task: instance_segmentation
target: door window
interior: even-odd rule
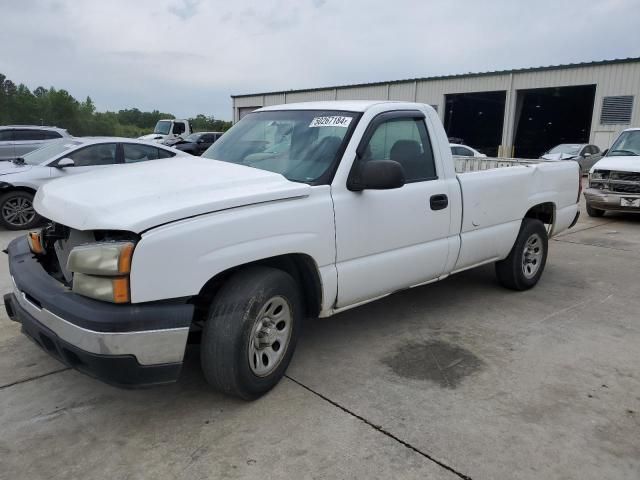
[[[102,144],[87,146],[67,156],[74,161],[74,167],[96,166],[115,164],[116,162],[116,143],[110,143],[108,144]]]
[[[403,166],[406,183],[433,179],[437,178],[433,153],[425,125],[424,119],[408,118],[389,119],[377,127],[367,144],[364,155],[361,161],[376,160],[395,160]]]
[[[14,130],[14,141],[28,141],[41,140],[44,138],[42,132],[38,130],[24,129],[26,130]]]
[[[159,159],[159,149],[155,147],[146,145],[136,144],[123,144],[123,149],[124,163],[135,163],[143,161],[154,160]]]
[[[51,139],[57,139],[62,137],[61,134],[55,131],[42,131],[42,136],[43,138],[48,140]]]
[[[179,135],[185,132],[185,125],[181,122],[176,122],[178,123],[174,123],[173,132],[175,135]]]
[[[453,146],[455,147],[451,147],[453,155],[462,156],[474,156],[473,152],[467,148],[458,146]]]
[[[162,149],[163,148],[158,148],[158,157],[159,159],[175,157],[176,153],[171,151]]]
[[[12,130],[0,130],[0,141],[12,141],[13,139]]]

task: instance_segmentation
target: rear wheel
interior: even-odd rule
[[[6,193],[0,197],[0,222],[7,230],[16,230],[29,229],[38,225],[42,219],[35,211],[33,207],[33,194],[25,191],[16,190]]]
[[[587,203],[586,206],[586,210],[588,215],[592,217],[602,217],[606,211],[592,207]]]
[[[520,231],[509,256],[505,259],[496,263],[496,273],[498,280],[504,287],[515,290],[525,290],[531,288],[537,284],[543,272],[546,263],[548,248],[548,239],[547,232],[542,222],[536,219],[524,218]]]
[[[205,377],[210,384],[220,391],[246,399],[254,399],[267,392],[277,384],[284,374],[293,354],[301,326],[303,313],[302,300],[298,287],[292,277],[284,271],[268,267],[254,266],[240,271],[228,280],[213,300],[208,318],[204,327],[201,346],[201,363]]]

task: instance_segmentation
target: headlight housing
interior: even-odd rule
[[[609,187],[609,183],[610,171],[606,170],[596,170],[589,175],[589,184],[590,188],[594,188],[602,190],[607,190]]]
[[[134,243],[129,241],[121,242],[107,242],[77,246],[70,252],[67,264],[67,269],[74,273],[72,290],[76,293],[100,300],[116,303],[128,303],[130,299],[129,279]]]

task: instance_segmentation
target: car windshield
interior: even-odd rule
[[[640,156],[640,130],[632,130],[628,131],[622,132],[616,141],[610,149],[607,156]]]
[[[197,140],[199,140],[202,135],[202,133],[194,133],[185,137],[185,141],[190,142],[197,142]]]
[[[203,157],[252,167],[279,173],[292,181],[310,183],[323,182],[325,174],[330,175],[338,155],[356,124],[359,114],[352,112],[316,110],[286,110],[257,112],[248,115],[235,125],[208,149],[204,152]]]
[[[171,127],[171,123],[173,122],[166,120],[160,120],[162,121],[158,121],[154,129],[153,133],[158,134],[166,135],[170,133]]]
[[[555,153],[566,154],[577,155],[583,145],[567,144],[560,144],[553,148],[548,153],[552,154]]]
[[[73,148],[81,144],[81,142],[69,140],[68,138],[47,143],[46,146],[40,148],[32,151],[26,154],[22,157],[26,164],[34,165],[38,165],[49,160],[53,159],[61,154],[65,151]]]

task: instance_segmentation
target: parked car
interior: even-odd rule
[[[153,132],[139,137],[138,138],[142,140],[146,140],[160,142],[170,139],[179,138],[183,138],[191,134],[193,130],[189,121],[184,119],[164,119],[157,122]]]
[[[0,164],[0,224],[10,230],[28,229],[37,225],[42,220],[33,208],[32,202],[36,190],[45,183],[58,178],[62,178],[112,165],[173,157],[177,155],[187,157],[188,155],[174,149],[153,143],[130,139],[102,137],[98,138],[83,137],[58,140],[14,160]]]
[[[202,369],[206,379],[217,389],[249,400],[267,392],[281,379],[291,359],[305,316],[327,317],[404,289],[431,282],[482,264],[495,263],[500,284],[516,291],[532,288],[540,280],[547,258],[548,238],[568,229],[578,220],[579,166],[573,162],[550,162],[457,175],[445,131],[435,111],[428,105],[398,102],[339,101],[281,105],[263,108],[244,117],[203,155],[176,162],[164,160],[49,182],[39,189],[35,199],[36,211],[54,223],[15,240],[8,246],[9,265],[16,289],[4,299],[9,317],[22,323],[22,331],[70,366],[117,385],[159,384],[177,380],[188,339],[199,339]],[[288,148],[271,148],[287,141]]]
[[[602,159],[597,162],[591,169],[589,173],[589,186],[584,192],[587,213],[593,217],[600,217],[607,211],[616,211],[640,213],[640,129],[632,128],[622,132]]]
[[[540,158],[547,160],[574,160],[578,162],[583,174],[587,174],[593,165],[602,158],[602,153],[598,146],[589,144],[559,144],[545,153]]]
[[[48,143],[66,137],[70,137],[69,133],[64,129],[53,127],[40,126],[18,125],[11,125],[9,126],[0,126],[0,160],[10,160],[14,158],[19,157],[39,148]]]
[[[481,157],[486,157],[486,155],[468,146],[464,145],[451,143],[450,146],[453,155],[456,156]]]
[[[179,138],[171,139],[163,141],[162,143],[193,155],[199,156],[200,155],[222,136],[223,132],[198,132],[190,135],[183,139]]]

